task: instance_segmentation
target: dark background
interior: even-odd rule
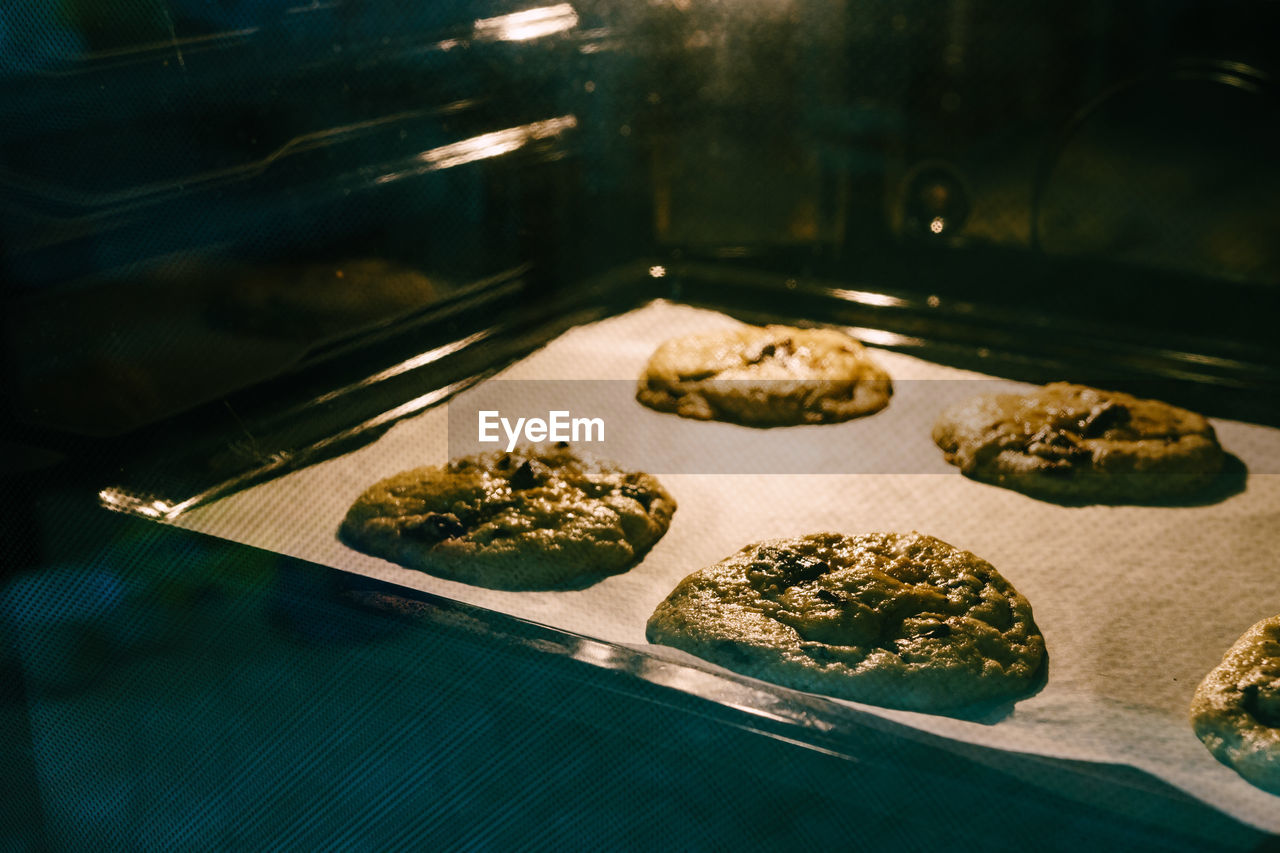
[[[120,483],[179,497],[299,450],[423,392],[504,363],[578,318],[660,294],[736,310],[890,329],[928,342],[930,356],[960,364],[990,346],[1007,376],[1059,379],[1064,363],[1093,378],[1185,380],[1180,396],[1208,412],[1274,423],[1278,360],[1272,333],[1280,281],[1280,147],[1274,42],[1280,7],[1270,2],[689,2],[543,4],[564,27],[536,39],[505,40],[477,23],[537,6],[498,2],[412,4],[378,0],[329,3],[66,0],[0,10],[0,279],[3,283],[3,541],[6,829],[15,848],[357,844],[718,846],[723,842],[905,843],[914,847],[1050,846],[1066,836],[1109,847],[1250,846],[1261,840],[1164,792],[1070,801],[968,758],[871,742],[855,757],[793,744],[726,710],[534,650],[511,625],[483,635],[429,618],[392,632],[334,590],[334,572],[195,538],[98,508],[98,489]],[[306,401],[483,328],[502,342],[318,408]],[[566,130],[446,167],[421,168],[459,145],[569,116]],[[876,310],[834,304],[821,293],[834,286],[897,296],[905,308]],[[99,750],[119,756],[112,778],[79,779],[75,769]]]

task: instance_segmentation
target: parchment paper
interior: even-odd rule
[[[994,748],[1135,766],[1258,828],[1280,833],[1280,799],[1256,788],[1216,761],[1192,733],[1186,714],[1194,688],[1244,630],[1257,620],[1280,613],[1275,557],[1280,539],[1280,430],[1234,422],[1214,421],[1223,446],[1250,469],[1245,489],[1206,505],[1064,507],[968,480],[945,462],[929,435],[941,406],[924,389],[963,385],[909,380],[991,380],[889,351],[875,352],[897,384],[894,401],[876,415],[837,425],[765,430],[689,421],[626,401],[626,411],[595,412],[678,450],[682,430],[770,444],[781,457],[800,430],[822,430],[823,440],[857,453],[893,452],[914,461],[898,473],[772,474],[679,473],[699,470],[695,460],[675,461],[658,476],[680,503],[670,531],[637,567],[582,590],[563,592],[500,592],[442,580],[352,551],[338,542],[334,534],[349,505],[374,481],[408,468],[445,462],[450,452],[446,406],[402,422],[371,445],[191,511],[175,520],[182,526],[677,659],[679,653],[646,644],[643,627],[651,611],[685,575],[760,539],[827,530],[850,532],[919,530],[989,559],[1031,602],[1051,658],[1048,684],[994,724],[856,706],[943,736]],[[636,311],[573,329],[502,373],[498,379],[634,379],[656,346],[668,337],[734,326],[737,320],[712,312],[657,301]]]

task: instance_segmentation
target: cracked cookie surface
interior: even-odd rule
[[[834,329],[804,329],[772,325],[764,327],[745,326],[734,330],[677,338],[663,343],[651,357],[637,387],[637,399],[648,407],[693,419],[725,421],[752,426],[777,426],[839,422],[875,412],[887,406],[892,392],[891,380],[856,339]]]
[[[1035,496],[1061,500],[1111,503],[1140,502],[1190,494],[1208,485],[1222,469],[1225,456],[1212,427],[1202,415],[1162,402],[1070,383],[1054,383],[1027,394],[994,394],[977,397],[948,409],[936,423],[932,436],[948,460],[968,476]]]
[[[1214,756],[1254,784],[1272,793],[1280,794],[1280,616],[1257,622],[1231,647],[1220,664],[1208,673],[1195,692],[1190,711],[1191,724],[1196,734]]]
[[[755,543],[724,560],[687,576],[657,608],[647,623],[648,641],[678,648],[738,672],[791,687],[877,705],[920,711],[946,711],[981,702],[1012,699],[1028,691],[1038,676],[1045,657],[1044,640],[1034,622],[1029,602],[986,561],[937,539],[914,532],[849,535],[826,533]]]
[[[430,574],[494,589],[548,589],[577,587],[632,567],[667,531],[677,503],[655,478],[645,473],[627,471],[606,462],[581,458],[564,445],[460,457],[441,467],[424,467],[404,472],[374,484],[352,505],[339,529],[339,538],[350,547]]]

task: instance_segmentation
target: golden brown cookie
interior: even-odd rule
[[[1216,758],[1259,787],[1280,795],[1280,616],[1257,622],[1227,652],[1222,662],[1205,677],[1195,692],[1190,711],[1191,723],[1196,734]]]
[[[887,406],[892,390],[891,380],[856,339],[833,329],[804,329],[773,325],[764,327],[746,326],[737,329],[672,339],[662,344],[651,357],[637,388],[637,399],[648,407],[693,419],[718,420],[761,427],[840,422],[877,411]]]
[[[937,539],[916,533],[879,533],[854,536],[826,533],[754,543],[723,561],[689,575],[657,608],[646,625],[649,641],[678,648],[738,672],[794,688],[883,706],[933,712],[950,710],[981,702],[1012,699],[1028,691],[1038,676],[1045,656],[1044,641],[1034,622],[1030,605],[988,562]]]
[[[972,478],[1037,496],[1067,501],[1114,503],[1151,501],[1188,494],[1208,485],[1222,469],[1224,454],[1208,421],[1198,414],[1161,402],[1069,383],[1054,383],[1025,394],[996,394],[977,397],[947,410],[933,428],[933,438],[951,462]]]
[[[625,471],[608,463],[577,457],[564,443],[548,448],[527,448],[459,458],[442,467],[424,467],[398,474],[373,485],[350,508],[338,532],[341,540],[352,548],[437,576],[495,589],[550,589],[582,586],[633,566],[667,531],[677,504],[656,479],[645,473]]]

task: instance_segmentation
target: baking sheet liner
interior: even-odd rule
[[[948,738],[992,748],[1138,767],[1242,821],[1280,833],[1280,799],[1250,785],[1212,757],[1195,736],[1187,720],[1188,704],[1199,680],[1252,623],[1280,612],[1274,560],[1280,540],[1280,430],[1231,421],[1213,421],[1222,443],[1250,472],[1244,487],[1209,503],[1168,506],[1061,506],[969,480],[946,463],[929,435],[942,404],[924,391],[960,384],[909,380],[983,380],[972,387],[988,393],[995,379],[887,351],[874,352],[900,390],[884,412],[842,424],[764,430],[679,419],[606,394],[594,416],[633,423],[633,430],[664,446],[671,463],[660,479],[680,503],[670,531],[637,567],[578,591],[498,592],[440,579],[353,551],[334,535],[350,504],[373,482],[407,468],[445,462],[450,455],[449,407],[475,409],[466,394],[482,395],[485,385],[396,426],[368,446],[192,510],[174,520],[180,526],[502,612],[675,660],[694,661],[681,652],[645,643],[644,624],[654,608],[685,575],[760,539],[828,530],[848,533],[919,530],[988,559],[1029,599],[1052,661],[1047,685],[997,720],[974,721],[846,704]],[[658,301],[631,312],[571,330],[495,377],[512,389],[557,389],[564,384],[507,380],[636,379],[656,345],[670,337],[736,326],[738,321],[715,312]],[[681,460],[679,434],[689,428],[771,446],[772,455],[785,459],[796,430],[820,430],[833,446],[893,446],[913,459],[911,473],[706,473],[696,459]],[[611,442],[609,457],[627,464],[623,449]]]

